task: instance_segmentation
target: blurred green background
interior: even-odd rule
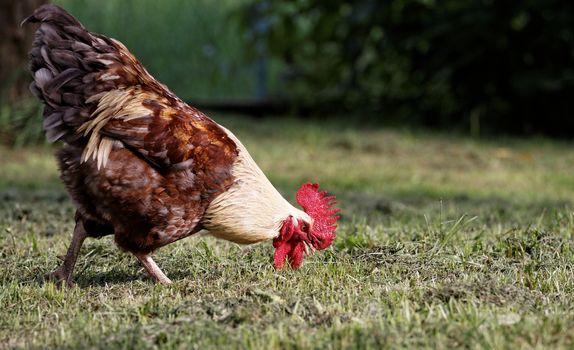
[[[69,9],[89,29],[118,39],[134,52],[152,74],[186,100],[203,105],[234,102],[249,104],[265,103],[278,104],[273,113],[330,118],[343,117],[351,122],[432,127],[477,135],[503,134],[549,135],[569,138],[574,130],[571,103],[574,90],[574,2],[553,0],[498,1],[484,0],[397,0],[393,1],[359,0],[309,1],[229,0],[211,1],[207,0],[135,1],[58,0],[54,3]],[[29,110],[13,103],[4,102],[0,114],[0,134],[6,142],[35,142],[42,139],[37,120],[29,121]]]
[[[233,13],[238,10],[247,2],[243,0],[222,0],[218,1],[202,0],[187,1],[183,0],[158,1],[148,0],[99,1],[95,0],[59,0],[53,2],[65,8],[81,21],[83,25],[91,31],[101,33],[119,40],[125,44],[154,76],[183,98],[198,99],[250,98],[253,93],[254,85],[252,67],[242,57],[248,50],[242,41],[242,35],[233,19]]]

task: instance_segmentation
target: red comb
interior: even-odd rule
[[[298,191],[296,195],[296,200],[304,210],[314,221],[312,228],[312,234],[321,241],[320,245],[315,247],[315,249],[321,250],[329,247],[336,236],[336,223],[339,218],[336,214],[340,212],[340,208],[332,208],[335,203],[335,196],[326,196],[326,191],[319,191],[319,184],[305,183]]]

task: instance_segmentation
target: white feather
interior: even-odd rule
[[[203,226],[214,236],[238,243],[248,244],[270,239],[277,237],[284,221],[291,215],[294,219],[302,219],[311,223],[311,218],[304,212],[294,207],[281,196],[264,174],[241,143],[231,132],[224,128],[228,135],[237,145],[239,149],[239,155],[233,166],[232,174],[235,178],[234,184],[225,192],[221,194],[212,201],[207,209],[202,222]]]
[[[36,83],[37,86],[41,89],[43,88],[45,84],[53,78],[53,75],[48,68],[41,68],[34,73],[34,79]]]

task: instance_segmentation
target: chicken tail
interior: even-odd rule
[[[105,74],[111,64],[118,61],[118,50],[113,40],[100,35],[88,32],[74,17],[58,6],[48,4],[40,7],[21,23],[40,23],[29,56],[33,81],[30,86],[31,92],[45,104],[43,127],[50,142],[61,140],[67,143],[75,143],[81,140],[86,141],[86,135],[78,132],[78,128],[89,120],[90,116],[97,107],[98,96],[117,87],[117,82],[110,78],[106,79]]]

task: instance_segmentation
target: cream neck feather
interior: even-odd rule
[[[202,221],[203,226],[214,236],[241,244],[248,244],[271,239],[277,237],[283,223],[289,216],[311,222],[310,217],[304,212],[294,207],[282,197],[270,182],[242,144],[229,130],[223,128],[231,139],[238,145],[238,156],[233,167],[234,184],[225,192],[216,197],[209,205]]]

